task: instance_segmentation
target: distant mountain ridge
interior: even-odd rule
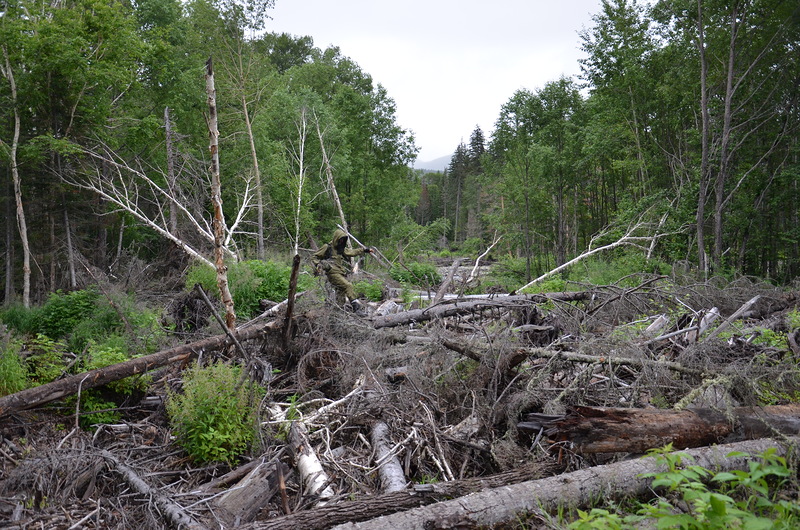
[[[432,171],[444,171],[451,162],[452,155],[447,155],[428,161],[417,161],[414,165],[415,169],[425,170]]]

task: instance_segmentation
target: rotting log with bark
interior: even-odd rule
[[[699,447],[721,442],[730,442],[779,435],[800,435],[800,404],[768,406],[762,408],[738,407],[731,410],[729,414],[710,408],[697,408],[678,410],[587,407],[582,406],[574,407],[566,415],[558,417],[529,414],[517,425],[521,430],[536,433],[541,430],[552,442],[570,442],[578,453],[587,454],[620,452],[639,453],[671,443],[677,448]]]
[[[522,295],[493,295],[482,299],[453,300],[434,306],[381,316],[374,318],[372,322],[374,328],[392,327],[409,324],[416,323],[489,309],[498,308],[513,308],[524,304],[537,303],[544,303],[550,301],[572,302],[590,299],[597,294],[593,291],[583,291],[581,292],[565,292]]]
[[[603,465],[541,479],[522,482],[504,487],[494,488],[449,500],[360,522],[351,522],[332,527],[338,530],[380,530],[390,528],[417,529],[494,527],[517,522],[527,515],[554,511],[560,506],[587,507],[599,499],[616,500],[652,494],[651,479],[641,478],[643,474],[667,470],[653,456]],[[697,465],[717,471],[747,470],[752,456],[774,448],[778,456],[785,456],[788,448],[772,439],[761,439],[682,451]],[[792,438],[787,442],[796,445],[800,439]],[[726,456],[735,451],[746,455]]]
[[[98,369],[71,376],[5,396],[0,397],[0,418],[13,413],[43,405],[88,389],[104,385],[131,376],[140,375],[157,368],[176,363],[187,363],[203,352],[220,350],[233,344],[232,338],[225,333],[198,341]],[[239,341],[254,338],[267,331],[280,328],[280,321],[272,321],[232,332],[233,336]]]
[[[255,520],[261,509],[268,504],[279,488],[279,477],[287,475],[289,471],[287,466],[278,460],[265,461],[262,457],[257,464],[244,478],[213,501],[213,514],[223,522],[226,527],[234,527]],[[210,519],[209,523],[215,522]]]

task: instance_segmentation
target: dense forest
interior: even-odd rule
[[[638,2],[607,0],[579,38],[584,54],[581,79],[563,78],[513,93],[499,111],[494,131],[473,130],[468,145],[458,145],[447,171],[432,174],[411,169],[416,155],[413,134],[398,122],[390,93],[337,48],[316,49],[312,37],[270,33],[271,2],[144,0],[134,2],[6,0],[0,14],[2,53],[0,93],[0,157],[3,167],[2,205],[4,302],[37,303],[56,290],[80,287],[87,267],[111,273],[133,261],[181,264],[191,259],[210,260],[213,247],[205,75],[207,58],[213,57],[219,125],[219,149],[226,255],[235,260],[288,256],[290,249],[307,249],[325,241],[337,223],[348,222],[353,233],[403,259],[422,250],[473,253],[500,238],[493,255],[514,260],[525,281],[627,231],[656,239],[645,247],[646,258],[672,264],[679,262],[703,275],[742,273],[786,284],[798,274],[798,236],[800,16],[796,2],[782,0]]]

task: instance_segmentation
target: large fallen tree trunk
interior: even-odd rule
[[[530,414],[517,426],[523,430],[538,432],[541,428],[547,437],[556,442],[570,442],[577,452],[584,454],[618,452],[643,453],[650,449],[672,443],[676,448],[698,447],[724,441],[728,442],[779,435],[800,435],[800,404],[761,407],[735,407],[729,415],[711,408],[698,408],[679,410],[584,407],[575,407],[565,415],[559,417]]]
[[[538,480],[534,480],[503,487],[490,489],[458,498],[380,517],[364,522],[348,523],[333,527],[338,530],[402,528],[407,529],[492,527],[518,521],[527,514],[554,511],[560,506],[587,507],[601,499],[615,500],[651,494],[651,479],[641,478],[641,474],[666,471],[666,467],[658,464],[655,458],[648,457],[599,466]],[[780,457],[786,454],[786,448],[772,439],[762,439],[684,451],[697,465],[717,471],[747,470],[750,458],[746,456],[726,456],[733,451],[756,455],[774,447]],[[795,438],[792,443],[800,441]]]
[[[131,376],[143,374],[151,370],[174,363],[187,362],[206,351],[215,351],[233,344],[233,338],[225,334],[205,339],[102,368],[89,371],[5,396],[0,397],[0,418],[19,411],[39,406],[65,397],[77,393],[79,389],[83,391]],[[232,332],[233,337],[239,341],[253,338],[267,330],[279,327],[280,323],[272,321]]]
[[[457,300],[421,309],[417,309],[394,314],[380,316],[373,319],[373,326],[377,328],[392,327],[418,322],[422,322],[438,318],[443,318],[493,308],[511,308],[522,304],[539,303],[544,303],[548,301],[576,301],[589,299],[598,293],[591,291],[567,292],[523,295],[498,295],[481,299]]]
[[[389,493],[367,496],[361,499],[327,504],[288,515],[264,521],[258,521],[242,527],[251,530],[281,530],[289,528],[301,528],[305,530],[320,530],[329,528],[333,525],[372,519],[376,517],[414,508],[435,502],[481,491],[485,489],[503,486],[529,480],[541,474],[542,466],[534,464],[521,465],[518,469],[488,476],[451,481],[432,484],[419,484],[410,489]]]

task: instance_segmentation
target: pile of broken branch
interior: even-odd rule
[[[70,377],[0,398],[0,518],[13,527],[114,528],[182,526],[193,528],[444,528],[500,525],[526,518],[533,521],[559,505],[584,506],[597,499],[645,495],[650,490],[639,474],[656,471],[653,459],[632,457],[669,443],[694,455],[698,464],[725,469],[747,468],[744,457],[725,457],[734,448],[752,455],[773,447],[784,455],[800,433],[800,406],[790,401],[800,390],[798,335],[786,316],[796,310],[797,295],[748,281],[720,288],[707,284],[679,286],[662,277],[644,277],[636,287],[594,287],[573,292],[453,298],[410,310],[395,300],[371,307],[365,319],[316,300],[313,293],[277,306],[233,331],[209,336],[134,360]],[[261,439],[239,466],[193,464],[173,441],[163,404],[166,388],[177,383],[186,365],[222,358],[242,363],[269,392],[261,408]],[[126,421],[87,432],[56,406],[63,398],[142,372],[155,374],[148,394],[125,410]],[[769,334],[787,337],[786,347],[759,339]]]

